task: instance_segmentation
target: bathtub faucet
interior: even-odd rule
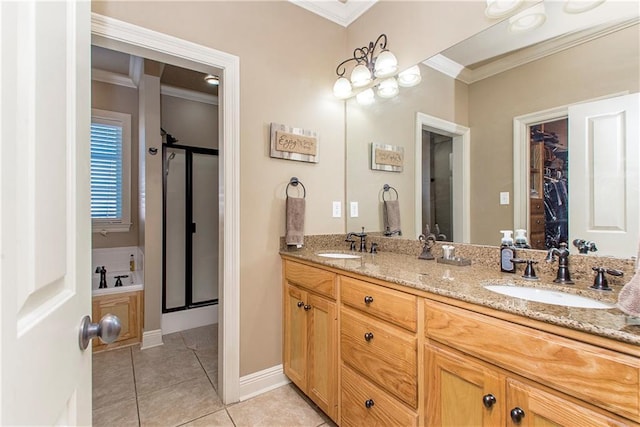
[[[100,274],[99,290],[100,289],[107,288],[106,278],[106,274],[107,270],[106,270],[105,266],[98,266],[95,272]]]

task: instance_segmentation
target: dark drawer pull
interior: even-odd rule
[[[374,403],[373,399],[369,399],[365,401],[365,406],[366,408],[370,408],[374,406],[375,403]]]
[[[521,422],[525,415],[525,412],[519,407],[514,407],[510,412],[510,416],[513,422],[517,424]]]
[[[371,341],[374,337],[373,333],[372,332],[368,332],[364,334],[364,339],[367,341]]]
[[[374,300],[372,296],[365,296],[364,298],[364,302],[365,304],[369,304],[373,302]]]
[[[494,395],[490,394],[486,394],[488,395],[483,396],[483,403],[486,408],[491,408],[496,402],[497,401]]]
[[[297,307],[301,308],[302,306],[303,308],[304,303],[301,301],[300,300],[297,304]]]
[[[304,305],[304,309],[305,311],[309,311],[312,307],[309,305]]]

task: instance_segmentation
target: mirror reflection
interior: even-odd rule
[[[579,17],[584,23],[580,26],[576,17],[567,18],[560,2],[546,2],[547,22],[533,35],[509,34],[507,22],[499,24],[457,45],[421,64],[422,84],[402,92],[395,98],[362,107],[353,99],[347,100],[347,200],[359,204],[359,217],[347,217],[347,230],[383,231],[383,186],[387,184],[397,188],[403,238],[416,238],[428,223],[433,230],[436,222],[449,241],[499,245],[501,229],[526,228],[530,240],[541,240],[531,224],[536,208],[531,202],[535,184],[544,195],[544,176],[549,165],[542,164],[541,175],[532,174],[530,134],[537,126],[568,118],[570,106],[639,92],[640,81],[638,9],[634,2],[607,2]],[[626,160],[634,156],[627,152],[623,177],[628,193],[620,192],[614,184],[607,185],[608,195],[616,195],[615,206],[635,206],[635,211],[617,212],[623,231],[615,230],[616,238],[609,243],[598,244],[598,255],[633,256],[637,248],[638,231],[637,224],[638,174]],[[592,187],[581,185],[568,197],[569,201],[584,202],[584,195],[590,191],[600,195],[587,202],[587,208],[598,211],[598,206],[607,206],[605,190],[597,187],[598,181],[622,182],[620,176],[594,178],[594,170],[585,163],[566,157],[566,167],[583,173],[573,180],[574,184],[593,183]],[[370,168],[370,143],[396,145],[404,148],[403,172],[374,171]],[[441,139],[451,138],[451,150],[447,160],[437,160],[447,172],[431,169],[431,147],[423,147],[423,140],[431,141],[432,135]],[[554,23],[562,22],[565,32],[550,39],[541,30]],[[597,241],[604,238],[576,234],[569,225],[567,241],[579,238]],[[532,48],[514,47],[512,39],[534,39]],[[448,201],[451,219],[441,221],[439,214]],[[637,122],[638,114],[627,113],[627,120]],[[605,158],[610,150],[601,151],[599,158]],[[569,207],[568,218],[578,214]],[[442,230],[446,221],[452,225],[446,231]],[[503,49],[487,52],[487,47]],[[576,134],[569,125],[568,135]],[[562,157],[561,151],[555,150],[556,157]],[[614,169],[608,166],[600,171]]]

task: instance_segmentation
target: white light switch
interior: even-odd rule
[[[353,201],[351,202],[350,203],[350,216],[353,218],[358,217],[358,203],[359,202]]]
[[[341,202],[339,201],[333,201],[332,210],[332,216],[335,218],[340,218],[341,216]]]
[[[509,205],[509,192],[500,192],[500,204],[503,205]]]

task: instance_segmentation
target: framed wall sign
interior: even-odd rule
[[[371,143],[371,169],[396,172],[402,172],[404,160],[404,147],[399,146],[384,144]]]
[[[270,157],[277,158],[315,163],[319,163],[319,149],[318,134],[314,131],[291,127],[281,124],[275,123],[271,123],[270,128]]]

